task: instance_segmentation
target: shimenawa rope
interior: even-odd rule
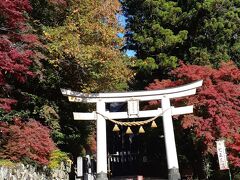
[[[105,119],[110,121],[118,125],[125,126],[139,126],[147,124],[155,120],[159,117],[166,111],[169,109],[167,109],[158,115],[154,117],[147,120],[139,121],[126,122],[126,121],[124,122],[115,120],[108,117],[98,112],[95,113],[98,114],[104,117]]]

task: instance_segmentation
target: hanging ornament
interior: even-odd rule
[[[145,133],[145,131],[142,126],[140,126],[139,131],[140,135],[142,133]]]
[[[156,121],[152,121],[151,128],[156,128],[157,126],[158,125],[154,122]]]
[[[120,130],[117,124],[115,124],[112,131],[115,132],[121,131]]]
[[[126,134],[133,134],[133,133],[130,127],[128,127],[126,131]]]

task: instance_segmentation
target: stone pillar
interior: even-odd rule
[[[99,114],[97,114],[97,180],[107,180],[107,149],[106,132],[106,121],[102,115],[100,115],[100,114],[104,114],[106,110],[105,103],[105,102],[98,101],[96,104],[96,110]]]
[[[78,158],[77,156],[77,164],[76,175],[75,180],[82,180],[83,178],[83,158],[79,156]]]
[[[163,112],[163,124],[165,141],[166,153],[167,157],[168,171],[168,179],[171,180],[179,180],[181,179],[179,171],[178,161],[176,148],[174,132],[172,118],[171,107],[170,103],[170,99],[164,97],[161,101],[162,108]]]

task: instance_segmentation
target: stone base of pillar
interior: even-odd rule
[[[169,169],[168,172],[168,180],[181,180],[181,175],[180,177],[179,169],[175,168],[171,168],[173,169]]]
[[[75,177],[75,180],[83,180],[83,177]]]
[[[97,178],[95,179],[100,180],[108,180],[107,173],[101,172],[97,174]]]

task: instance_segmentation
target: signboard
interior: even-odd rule
[[[128,114],[129,116],[138,115],[139,113],[139,100],[137,100],[131,99],[133,100],[129,100],[128,103]]]
[[[219,163],[220,170],[224,170],[229,169],[227,158],[226,150],[224,140],[218,140],[220,141],[216,141],[217,147],[217,151]]]

